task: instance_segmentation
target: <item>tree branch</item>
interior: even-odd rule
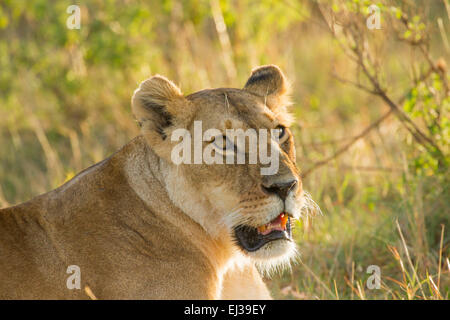
[[[391,109],[370,125],[367,127],[357,135],[353,137],[353,139],[345,145],[332,155],[316,163],[310,168],[301,174],[304,179],[308,175],[313,171],[322,166],[335,159],[341,155],[345,152],[360,139],[369,133],[373,129],[377,127],[386,119],[393,113],[393,110]]]

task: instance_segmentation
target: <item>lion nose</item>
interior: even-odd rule
[[[276,194],[284,201],[285,201],[287,196],[292,189],[297,185],[297,180],[292,180],[288,182],[280,182],[274,183],[268,186],[262,185],[262,190],[267,194]]]

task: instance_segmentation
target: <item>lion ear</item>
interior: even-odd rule
[[[290,86],[284,75],[278,66],[272,65],[256,67],[252,72],[243,89],[264,98],[265,102],[269,108],[274,109],[289,104],[289,96]]]
[[[165,130],[173,124],[179,110],[183,109],[185,100],[181,91],[175,84],[163,76],[157,75],[143,81],[135,92],[132,98],[132,110],[134,115],[141,126],[144,134],[152,136],[155,139],[166,140],[166,135]]]

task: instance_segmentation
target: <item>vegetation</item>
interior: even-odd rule
[[[186,94],[208,87],[243,86],[253,66],[271,63],[279,65],[292,80],[298,165],[302,168],[305,186],[324,213],[298,222],[295,234],[302,256],[290,272],[274,275],[268,282],[275,298],[302,299],[448,299],[450,295],[450,210],[449,177],[450,108],[448,63],[450,56],[450,5],[448,0],[394,1],[335,0],[331,1],[258,0],[228,1],[219,0],[169,1],[90,0],[81,2],[81,29],[66,28],[68,1],[23,1],[3,0],[0,6],[0,207],[19,203],[58,186],[82,169],[105,158],[137,134],[138,130],[130,111],[130,98],[138,83],[152,74],[160,73],[174,80]],[[367,268],[372,265],[380,266],[382,284],[379,289],[369,289]],[[368,9],[374,3],[379,10],[381,29],[368,29],[366,21],[374,16]]]

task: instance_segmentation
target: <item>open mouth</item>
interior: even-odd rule
[[[247,251],[252,252],[259,250],[261,247],[270,242],[280,240],[285,240],[292,241],[292,236],[290,223],[290,219],[286,213],[282,212],[273,220],[266,224],[256,228],[251,226],[245,225],[237,226],[234,230],[237,241],[240,246]]]

